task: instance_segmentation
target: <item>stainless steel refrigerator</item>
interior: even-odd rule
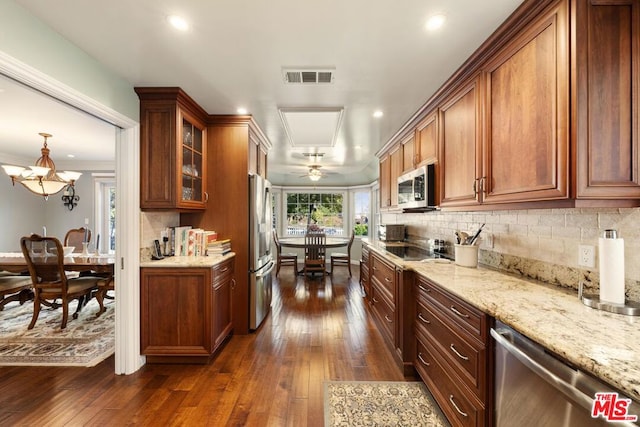
[[[272,227],[272,204],[271,183],[260,176],[251,174],[249,178],[249,240],[249,313],[250,317],[249,327],[253,330],[258,328],[270,311],[272,295],[272,280],[271,273],[275,265],[271,251]]]

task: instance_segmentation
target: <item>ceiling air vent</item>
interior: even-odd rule
[[[283,69],[284,79],[285,83],[292,84],[312,84],[333,83],[334,69],[322,68],[324,69]]]

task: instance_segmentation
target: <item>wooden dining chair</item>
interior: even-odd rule
[[[304,272],[305,276],[309,273],[315,274],[317,271],[324,275],[326,271],[325,252],[326,254],[326,235],[323,233],[307,233],[305,236],[305,247]]]
[[[78,299],[78,306],[73,316],[74,320],[85,302],[89,300],[93,291],[97,289],[99,284],[104,278],[92,276],[83,276],[75,278],[68,278],[64,269],[64,255],[61,242],[56,237],[43,237],[35,234],[21,238],[20,243],[22,252],[27,264],[34,290],[34,309],[32,319],[27,329],[32,329],[37,321],[42,305],[54,308],[62,306],[63,314],[61,324],[61,330],[67,326],[69,304],[73,299]],[[61,299],[61,304],[56,303],[57,299]]]
[[[342,253],[340,252],[332,253],[330,257],[331,261],[331,275],[333,275],[334,267],[341,265],[347,265],[349,273],[349,277],[352,277],[351,266],[351,259],[350,254],[355,235],[353,229],[347,247],[347,253]]]
[[[32,284],[30,276],[25,276],[2,272],[0,275],[0,311],[4,310],[4,306],[10,302],[14,301],[18,301],[20,305],[33,298]]]
[[[115,290],[115,280],[112,276],[105,278],[98,283],[98,288],[95,294],[96,299],[99,305],[99,309],[95,316],[98,317],[106,311],[104,304],[104,299],[113,299],[115,298],[106,292]]]
[[[286,266],[293,265],[294,276],[297,275],[297,260],[298,258],[296,253],[282,253],[282,248],[280,242],[278,238],[277,231],[273,229],[274,242],[276,246],[277,263],[276,272],[276,278],[280,270],[281,266]]]
[[[64,246],[74,246],[74,253],[82,252],[83,248],[82,242],[85,242],[85,232],[86,234],[86,242],[89,243],[91,239],[91,230],[82,226],[81,228],[73,229],[68,230],[65,236],[64,241]]]

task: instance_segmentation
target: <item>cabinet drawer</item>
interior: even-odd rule
[[[419,302],[416,307],[416,331],[421,334],[434,351],[441,355],[443,360],[480,399],[484,402],[486,391],[486,347],[461,329],[454,330],[442,319],[437,310],[433,310]]]
[[[417,283],[417,290],[416,294],[419,301],[429,301],[435,304],[444,313],[457,324],[474,335],[479,338],[481,342],[486,342],[487,337],[486,316],[479,310],[467,303],[439,288],[433,285],[420,276]]]
[[[371,304],[372,310],[378,319],[378,323],[382,326],[382,331],[391,344],[395,345],[395,306],[386,298],[385,293],[381,292],[379,287],[375,284],[371,288],[372,297],[371,298]]]
[[[221,283],[226,281],[230,279],[233,273],[233,263],[234,259],[232,258],[218,264],[212,268],[212,280],[214,284]]]
[[[393,265],[386,262],[375,255],[371,257],[371,276],[385,291],[389,293],[389,298],[393,300],[395,297],[395,269]]]
[[[454,426],[480,426],[484,425],[485,411],[483,405],[478,402],[466,392],[457,387],[455,383],[447,374],[447,370],[439,359],[430,351],[431,345],[426,342],[427,340],[419,334],[417,334],[417,341],[415,367],[449,421]]]

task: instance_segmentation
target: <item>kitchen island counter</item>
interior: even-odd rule
[[[399,266],[412,270],[522,333],[582,370],[599,378],[619,389],[633,399],[640,403],[640,317],[609,313],[588,307],[579,300],[575,290],[571,290],[483,267],[475,268],[462,267],[443,260],[407,261],[388,253],[374,243],[369,245],[370,249],[380,253]]]

